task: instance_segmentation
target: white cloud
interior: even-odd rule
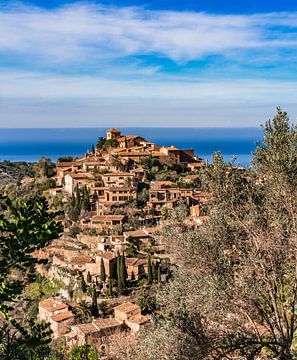
[[[144,82],[139,80],[121,81],[116,81],[88,76],[57,76],[39,73],[11,72],[0,72],[0,127],[69,127],[144,126],[158,127],[241,126],[253,126],[258,125],[273,114],[276,106],[280,105],[291,113],[292,119],[296,116],[295,95],[297,91],[297,82],[291,81],[260,80],[206,81],[180,81],[160,82],[156,81]]]
[[[156,54],[167,57],[176,61],[186,61],[194,59],[198,59],[207,54],[221,54],[233,49],[245,49],[258,48],[266,46],[296,46],[295,34],[286,34],[274,32],[270,27],[277,26],[297,27],[297,13],[277,13],[254,15],[212,15],[204,13],[164,11],[150,11],[139,8],[119,8],[79,3],[49,10],[25,6],[18,6],[9,9],[5,8],[0,9],[0,52],[7,54],[14,54],[27,57],[33,61],[41,58],[47,63],[64,63],[85,61],[99,63],[104,58],[112,58],[133,55]]]
[[[297,81],[259,79],[207,80],[198,80],[193,79],[189,81],[179,79],[167,81],[148,80],[144,81],[140,79],[128,80],[113,80],[92,76],[86,76],[54,75],[42,73],[24,72],[7,72],[0,72],[0,97],[20,99],[41,98],[51,100],[62,99],[69,99],[130,98],[157,99],[181,99],[185,100],[189,99],[207,103],[218,102],[239,103],[237,102],[270,103],[276,103],[285,98],[288,103],[293,103],[296,101]]]

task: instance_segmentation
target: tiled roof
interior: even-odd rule
[[[40,307],[50,312],[57,310],[67,309],[68,308],[66,304],[64,304],[61,300],[53,298],[49,298],[44,300],[39,303],[39,307]]]
[[[135,323],[139,324],[140,325],[145,323],[151,320],[151,316],[149,315],[135,315],[131,317],[130,317],[128,321],[128,322]]]
[[[126,258],[126,265],[129,266],[140,266],[145,265],[147,264],[147,260],[143,258]]]
[[[127,237],[131,236],[132,237],[150,237],[146,231],[142,230],[137,230],[135,231],[129,231],[124,233]]]
[[[84,265],[84,264],[93,262],[91,258],[87,256],[82,255],[78,255],[80,256],[73,257],[70,262],[70,264],[75,265]]]
[[[128,313],[135,310],[140,310],[140,307],[138,305],[128,302],[121,304],[114,308],[114,310],[120,311],[126,313]]]
[[[86,335],[98,332],[99,331],[97,327],[92,323],[86,323],[84,324],[80,324],[73,327],[78,329],[83,333]]]
[[[68,311],[63,311],[63,312],[56,314],[51,317],[53,321],[60,322],[71,318],[75,316],[74,315],[72,312]]]
[[[116,319],[112,318],[110,318],[102,319],[104,318],[100,319],[93,320],[93,324],[98,328],[101,330],[102,329],[112,328],[121,326],[121,325]]]
[[[127,140],[140,139],[145,139],[139,136],[133,135],[126,135],[128,136],[123,136],[119,138],[117,138],[117,141],[122,142],[123,142]]]
[[[115,253],[109,252],[105,252],[99,256],[101,256],[101,257],[105,259],[110,260],[114,258],[115,258],[117,257],[113,254]]]
[[[118,173],[111,173],[103,174],[102,177],[114,177],[125,176],[129,176],[133,177],[133,174],[132,174],[128,172],[120,172]]]

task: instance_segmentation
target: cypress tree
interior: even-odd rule
[[[113,295],[112,288],[112,280],[113,279],[109,278],[108,285],[108,295],[111,297]]]
[[[157,280],[157,273],[156,266],[154,262],[152,262],[152,277],[154,281]]]
[[[88,211],[90,209],[89,192],[87,187],[86,184],[83,188],[82,195],[81,204],[81,208]]]
[[[160,263],[157,270],[157,278],[159,285],[161,282],[161,268]]]
[[[122,294],[123,290],[122,273],[121,269],[122,265],[122,258],[119,254],[117,260],[117,289],[119,294]]]
[[[85,280],[83,274],[81,277],[81,289],[83,293],[85,293],[87,289]]]
[[[89,271],[88,270],[87,277],[87,282],[90,283],[91,283],[91,275]]]
[[[121,257],[119,253],[118,252],[117,259],[117,278],[118,282],[120,281],[121,277]]]
[[[92,146],[92,153],[95,154],[95,147],[93,143]]]
[[[147,269],[148,274],[147,279],[148,277],[148,283],[151,284],[152,284],[153,280],[153,276],[152,269],[151,259],[150,254],[147,259],[147,267],[148,271]]]
[[[122,253],[121,262],[121,272],[122,286],[124,290],[126,286],[127,273],[126,269],[125,256],[124,252]]]
[[[106,280],[106,273],[104,263],[103,258],[101,258],[100,271],[100,278],[102,282],[105,282]]]
[[[98,311],[97,294],[96,289],[94,284],[93,283],[92,294],[92,314],[94,317],[98,317],[99,313],[98,315]]]

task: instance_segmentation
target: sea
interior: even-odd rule
[[[159,145],[169,146],[174,145],[179,148],[194,148],[195,154],[207,161],[211,161],[214,152],[219,151],[223,154],[225,161],[230,161],[235,155],[236,159],[236,164],[247,167],[251,160],[252,154],[256,147],[256,143],[261,141],[263,136],[261,128],[121,128],[122,134],[127,135],[139,135]],[[0,161],[4,160],[33,162],[37,161],[40,157],[45,156],[55,162],[61,156],[71,156],[76,157],[84,154],[88,148],[90,151],[93,143],[95,145],[98,137],[105,136],[106,128],[26,128],[22,129],[2,128],[0,131]]]

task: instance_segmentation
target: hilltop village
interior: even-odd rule
[[[106,130],[106,138],[99,138],[97,144],[82,157],[76,158],[67,157],[59,159],[51,177],[52,186],[44,191],[53,211],[62,206],[67,209],[63,218],[64,232],[61,238],[36,254],[39,259],[49,259],[48,263],[37,267],[38,276],[44,279],[49,279],[56,284],[55,295],[39,301],[38,318],[50,323],[53,339],[63,339],[67,348],[87,344],[94,346],[101,355],[111,349],[117,338],[121,336],[137,338],[139,332],[151,322],[151,313],[158,311],[153,298],[154,290],[169,279],[172,260],[162,241],[162,227],[170,225],[170,213],[181,204],[185,204],[187,211],[185,222],[188,226],[199,226],[207,217],[202,206],[212,199],[211,194],[201,191],[199,171],[206,164],[195,155],[193,149],[179,149],[174,146],[159,146],[139,136],[123,135],[116,129]]]

